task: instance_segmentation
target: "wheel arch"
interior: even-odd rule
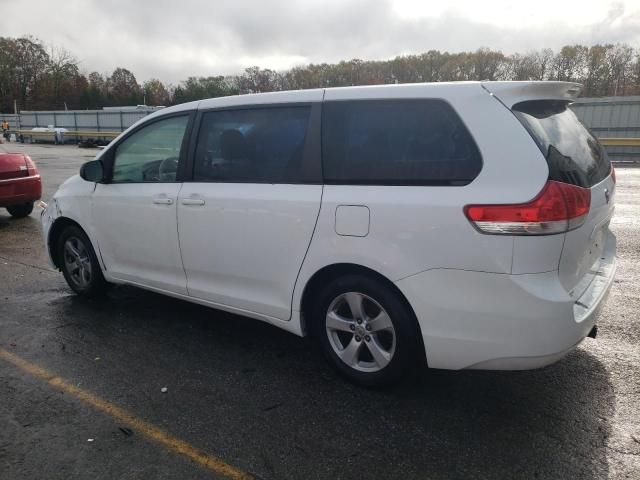
[[[69,226],[74,226],[80,229],[89,237],[86,230],[76,221],[68,217],[58,217],[52,224],[48,232],[47,245],[51,259],[56,268],[61,269],[61,265],[57,249],[55,248],[57,240],[62,232]]]
[[[376,279],[384,284],[389,288],[396,293],[412,314],[419,336],[420,343],[423,353],[425,353],[423,338],[420,324],[416,316],[413,308],[406,297],[398,287],[389,278],[370,268],[358,264],[346,263],[337,263],[324,266],[313,274],[306,283],[301,297],[300,306],[300,322],[303,335],[307,335],[309,331],[307,323],[310,319],[310,311],[313,300],[323,285],[339,277],[351,274],[358,274]]]

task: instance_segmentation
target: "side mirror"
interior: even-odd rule
[[[80,172],[80,177],[85,180],[91,182],[101,183],[104,179],[104,170],[103,165],[101,160],[95,160],[84,163],[81,167]]]

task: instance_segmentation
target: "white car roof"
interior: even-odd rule
[[[253,105],[277,103],[315,102],[325,100],[340,100],[357,99],[426,97],[443,98],[464,92],[468,94],[473,92],[482,93],[482,89],[494,95],[509,107],[521,101],[541,99],[550,100],[574,100],[581,90],[581,85],[573,82],[545,81],[471,81],[467,82],[442,82],[341,87],[318,89],[272,92],[213,98],[200,101],[197,108],[202,109],[220,108],[247,105]]]
[[[319,102],[325,100],[374,99],[387,98],[420,98],[424,97],[445,98],[460,94],[487,93],[494,95],[510,109],[516,103],[528,100],[564,100],[573,101],[583,86],[572,82],[548,81],[470,81],[468,82],[442,82],[341,87],[319,89],[297,90],[238,95],[213,98],[181,104],[160,110],[146,117],[142,121],[177,112],[250,105]]]
[[[201,109],[206,109],[247,105],[307,102],[318,102],[323,100],[324,89],[309,89],[307,90],[283,91],[253,94],[237,95],[202,100],[197,108]]]

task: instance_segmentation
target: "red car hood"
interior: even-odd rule
[[[25,177],[29,175],[27,162],[23,154],[4,153],[0,153],[0,180],[7,179]]]

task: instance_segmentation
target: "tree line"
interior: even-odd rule
[[[97,72],[83,73],[75,56],[64,49],[49,47],[33,37],[27,36],[19,38],[0,37],[0,112],[13,112],[14,102],[19,110],[94,109],[101,107],[145,104],[166,106],[199,99],[238,94],[326,87],[404,83],[475,80],[562,80],[579,82],[584,85],[582,96],[640,95],[640,50],[626,44],[568,45],[557,51],[549,49],[506,55],[499,51],[483,48],[470,52],[453,53],[430,50],[423,54],[398,56],[390,60],[367,60],[355,59],[331,63],[310,64],[280,71],[254,66],[237,75],[198,77],[190,77],[176,85],[167,84],[155,78],[139,83],[132,71],[118,66],[110,75]]]

